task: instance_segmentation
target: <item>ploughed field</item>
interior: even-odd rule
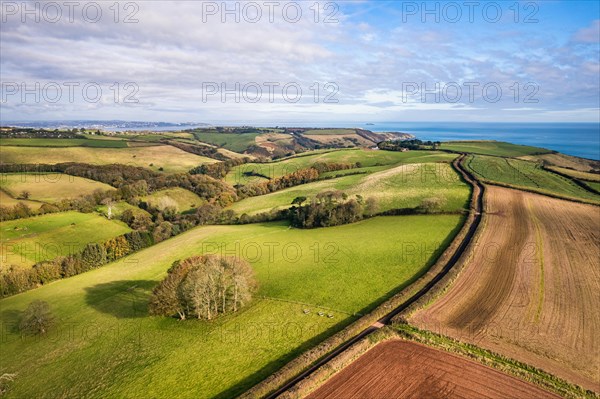
[[[485,399],[526,398],[547,399],[559,397],[535,386],[463,357],[416,343],[402,340],[390,340],[378,344],[333,377],[306,398],[309,399],[385,399],[460,398]]]
[[[600,392],[600,339],[598,333],[600,326],[598,307],[600,300],[600,211],[598,207],[561,200],[511,189],[489,186],[486,191],[486,205],[481,234],[472,245],[467,262],[457,279],[440,298],[427,308],[416,313],[409,320],[416,326],[471,343],[534,366],[585,388]]]

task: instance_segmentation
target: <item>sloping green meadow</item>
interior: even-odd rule
[[[352,175],[300,185],[258,197],[247,198],[233,204],[230,208],[240,215],[244,213],[251,215],[272,210],[290,207],[295,197],[303,196],[310,198],[321,192],[329,190],[341,190],[352,196],[357,194],[367,198],[374,198],[377,202],[378,212],[399,208],[416,208],[424,198],[436,197],[445,200],[441,210],[447,212],[458,212],[466,207],[470,191],[468,186],[460,180],[459,176],[448,163],[422,163],[420,164],[407,164],[367,174]]]
[[[0,373],[17,373],[7,397],[108,397],[135,398],[143,391],[145,397],[220,398],[233,397],[263,379],[304,350],[346,325],[357,317],[353,313],[365,311],[397,289],[407,285],[428,268],[462,222],[458,215],[375,218],[350,225],[314,230],[291,229],[284,222],[239,226],[206,226],[197,228],[98,269],[44,286],[0,301],[1,340]],[[146,306],[151,290],[164,275],[173,261],[200,253],[218,253],[241,256],[251,262],[260,283],[260,290],[252,303],[240,312],[208,322],[148,316]],[[20,313],[35,299],[48,301],[57,318],[57,326],[49,336],[38,338],[20,337],[15,328]]]
[[[266,180],[258,176],[246,176],[251,172],[273,178],[282,176],[309,167],[318,162],[329,163],[345,163],[354,164],[359,161],[363,167],[385,166],[389,167],[400,164],[432,162],[451,162],[457,155],[438,152],[424,151],[397,152],[360,149],[347,149],[301,154],[281,161],[266,163],[249,163],[233,168],[226,177],[226,181],[231,184],[251,184]]]
[[[132,230],[124,223],[117,220],[109,220],[95,213],[82,213],[74,211],[70,211],[43,215],[0,223],[1,236],[0,247],[0,270],[13,266],[27,267],[41,261],[48,260],[74,253],[83,249],[87,243],[102,242],[114,237],[127,233]]]

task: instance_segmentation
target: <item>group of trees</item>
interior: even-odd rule
[[[251,267],[248,263],[238,258],[213,255],[196,256],[174,263],[165,279],[154,289],[149,305],[149,314],[176,317],[181,319],[192,318],[210,320],[220,315],[237,311],[251,300],[253,293],[257,290],[258,286]]]
[[[292,202],[293,206],[288,211],[289,219],[292,226],[300,228],[306,228],[327,227],[351,223],[358,221],[366,217],[373,216],[377,211],[376,209],[377,205],[375,200],[371,198],[365,200],[362,196],[358,195],[354,198],[349,199],[346,193],[339,191],[327,191],[317,195],[315,198],[310,201],[304,197],[298,197]]]
[[[442,142],[436,141],[424,141],[417,139],[411,139],[409,140],[399,140],[385,141],[378,144],[378,148],[382,150],[395,151],[400,151],[403,149],[415,150],[426,149],[431,149],[435,150],[439,148]]]
[[[323,173],[334,171],[351,169],[356,168],[361,166],[360,161],[354,164],[340,163],[326,163],[321,162],[313,164],[310,168],[301,169],[291,173],[256,184],[237,186],[237,196],[241,199],[249,197],[264,195],[269,193],[303,184],[309,183],[318,180]]]
[[[182,142],[174,140],[164,140],[163,142],[172,146],[180,149],[187,152],[197,155],[211,158],[216,159],[221,161],[225,161],[229,159],[225,156],[219,152],[217,148],[205,145],[198,145],[187,143]]]
[[[225,183],[207,175],[194,175],[189,173],[165,174],[156,172],[140,167],[120,164],[102,165],[95,165],[79,163],[61,163],[53,165],[41,164],[0,164],[0,173],[39,172],[57,172],[90,179],[110,185],[118,189],[115,195],[116,199],[128,200],[136,196],[144,195],[161,189],[179,187],[186,189],[193,192],[205,200],[219,202],[223,207],[235,200],[235,191]]]
[[[223,179],[227,174],[233,167],[241,165],[250,161],[250,158],[234,158],[221,162],[209,164],[203,164],[190,170],[190,174],[194,175],[199,174],[207,175],[216,179]]]
[[[319,172],[313,168],[308,168],[306,169],[302,169],[289,174],[256,184],[239,186],[237,189],[237,194],[239,198],[244,198],[262,195],[298,185],[316,181],[319,177]]]
[[[141,231],[132,231],[132,232],[110,239],[102,243],[89,243],[79,252],[47,261],[38,262],[30,268],[11,267],[0,275],[0,297],[5,297],[32,289],[55,280],[79,274],[98,267],[121,258],[131,253],[155,244],[152,233]]]

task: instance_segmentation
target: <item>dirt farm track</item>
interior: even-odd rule
[[[486,191],[486,210],[481,228],[483,232],[474,243],[468,259],[460,275],[444,294],[430,306],[412,316],[410,322],[416,326],[472,343],[534,366],[588,389],[600,392],[600,316],[598,312],[600,305],[600,207],[575,203],[511,189],[489,186]]]
[[[533,398],[540,399],[560,398],[537,387],[468,359],[409,341],[393,340],[378,344],[307,397],[307,399],[376,399],[401,398],[405,399],[438,398]]]

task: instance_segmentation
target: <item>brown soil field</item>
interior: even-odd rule
[[[559,397],[538,387],[468,359],[409,341],[392,340],[378,344],[333,377],[306,398],[311,399],[365,399],[412,398],[416,399],[427,398],[474,398],[478,399],[489,398],[534,398],[539,399]]]
[[[411,316],[410,322],[419,327],[474,344],[531,365],[588,389],[600,392],[600,341],[598,333],[600,327],[600,207],[575,203],[511,189],[488,186],[486,193],[486,204],[481,233],[472,245],[463,270],[446,292],[431,305]]]

